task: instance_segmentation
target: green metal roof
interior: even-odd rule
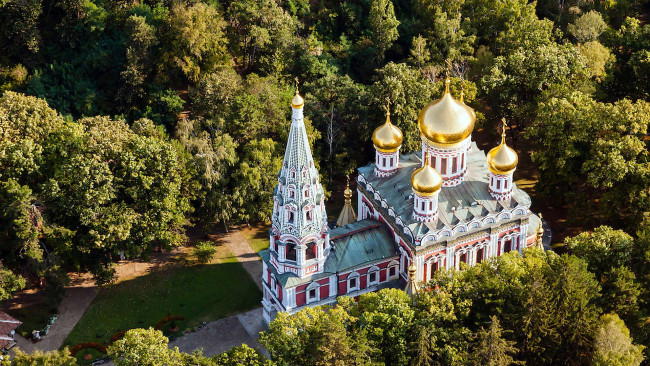
[[[324,268],[324,272],[301,278],[292,273],[278,274],[274,267],[269,262],[271,254],[268,249],[258,253],[273,272],[277,280],[285,287],[293,287],[326,277],[336,273],[345,271],[379,262],[387,258],[399,255],[396,246],[390,232],[384,224],[367,218],[366,220],[356,221],[345,226],[332,229],[330,233],[330,239],[332,247]]]

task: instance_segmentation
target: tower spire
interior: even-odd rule
[[[352,192],[349,187],[349,181],[350,183],[349,175],[346,175],[347,182],[346,184],[346,188],[344,191],[344,199],[345,197],[344,205],[338,218],[336,224],[338,227],[344,226],[355,221],[357,217],[351,203]]]
[[[405,292],[411,297],[413,302],[415,302],[415,297],[420,291],[420,289],[417,283],[416,276],[416,268],[415,266],[412,262],[411,264],[408,268],[408,273],[409,277],[407,285],[405,289]]]

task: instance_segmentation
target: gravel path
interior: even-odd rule
[[[74,327],[81,318],[95,297],[97,292],[95,287],[71,287],[66,290],[66,295],[59,306],[57,319],[46,336],[43,336],[41,341],[34,343],[20,335],[16,335],[17,347],[30,354],[36,350],[47,351],[57,350]]]
[[[231,231],[231,232],[223,235],[218,240],[224,243],[232,252],[250,275],[257,285],[262,291],[262,266],[261,259],[257,253],[253,249],[243,235],[238,231]]]

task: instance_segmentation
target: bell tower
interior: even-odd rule
[[[319,180],[319,174],[314,164],[303,119],[304,101],[296,88],[296,93],[291,103],[292,111],[292,120],[282,167],[278,177],[278,183],[274,191],[274,205],[270,235],[270,261],[278,273],[293,273],[301,277],[321,272],[330,249],[327,216],[325,209],[323,188]]]

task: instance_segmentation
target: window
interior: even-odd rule
[[[421,201],[421,211],[424,211],[425,209],[425,202],[423,201]]]
[[[464,165],[464,160],[465,154],[463,153],[461,157],[461,167],[465,166]]]
[[[309,196],[309,191],[307,188],[304,192],[304,195],[307,199]]]
[[[444,175],[447,173],[447,160],[446,158],[442,158],[441,161],[441,174]]]
[[[504,189],[508,189],[508,181],[506,181],[508,180],[504,181]]]
[[[496,184],[496,188],[497,190],[500,189],[500,185],[501,181],[497,179]]]
[[[390,266],[388,270],[389,277],[395,277],[397,274],[397,266]]]
[[[433,201],[430,201],[429,204],[429,209],[432,210],[433,210]]]
[[[384,158],[386,157],[382,158],[382,166],[384,166],[385,168],[386,164],[386,158]]]
[[[316,243],[317,242],[309,242],[307,245],[306,254],[305,252],[306,257],[306,261],[307,260],[313,259],[317,257],[317,253],[318,247]]]
[[[371,272],[369,275],[369,282],[371,283],[375,283],[377,280],[377,272]]]
[[[355,274],[354,277],[348,278],[348,291],[357,290],[358,288],[358,274]]]
[[[297,258],[296,251],[296,244],[292,243],[290,243],[290,244],[286,246],[286,254],[285,256],[287,260],[297,261],[296,260],[296,256]]]
[[[504,242],[504,253],[507,253],[511,251],[511,240],[508,240]]]
[[[295,176],[295,172],[292,171],[290,174],[290,177],[295,179],[296,175]]]
[[[484,253],[484,248],[481,248],[477,250],[476,255],[476,262],[477,264],[482,262],[483,261]]]
[[[316,289],[312,289],[310,290],[309,290],[308,294],[309,300],[312,300],[316,298]]]
[[[295,216],[293,212],[291,211],[289,211],[288,214],[288,222],[291,224],[295,223],[294,222],[294,216]]]
[[[436,168],[436,161],[437,163],[436,159],[437,160],[435,156],[434,155],[431,159],[431,166],[435,168]]]
[[[467,263],[467,255],[468,254],[465,253],[461,254],[459,258],[459,262],[466,263]]]
[[[312,210],[308,210],[307,212],[306,210],[306,219],[308,222],[312,221],[313,217]]]
[[[289,198],[291,198],[291,199],[295,198],[295,194],[293,189],[290,189],[289,192]]]
[[[454,157],[452,160],[452,173],[456,173],[457,171],[457,157]]]
[[[392,156],[390,159],[390,166],[392,167],[394,163],[394,159]]]

